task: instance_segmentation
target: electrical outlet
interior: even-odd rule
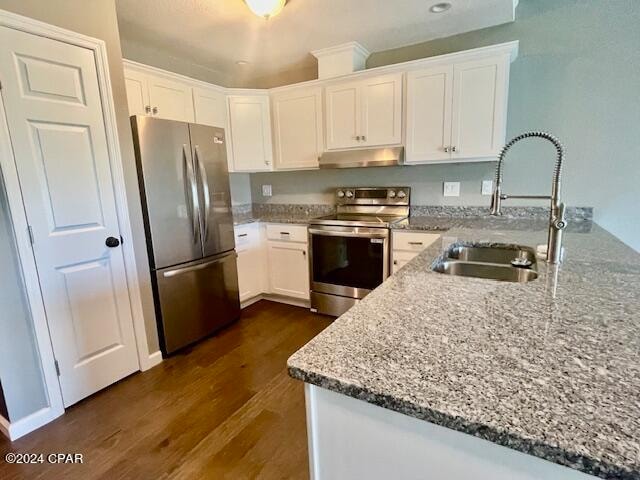
[[[263,197],[271,197],[272,195],[272,185],[262,185],[262,193]]]
[[[491,180],[483,180],[482,183],[481,194],[484,195],[492,195],[493,191],[493,181]]]
[[[459,197],[460,195],[460,182],[444,182],[443,195],[446,197]]]

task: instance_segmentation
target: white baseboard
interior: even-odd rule
[[[161,351],[158,350],[148,356],[144,363],[140,365],[141,371],[146,371],[162,363],[163,359]]]
[[[263,293],[245,301],[241,302],[241,308],[243,309],[261,300],[265,300],[270,301],[291,305],[304,308],[310,308],[310,304],[309,300],[307,300],[290,297],[265,293]]]
[[[0,415],[0,431],[11,440],[13,441],[49,423],[64,413],[64,410],[58,412],[51,408],[47,407],[37,411],[34,413],[26,417],[15,422],[10,422]]]

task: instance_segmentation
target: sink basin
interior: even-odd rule
[[[506,246],[502,247],[488,246],[454,246],[446,253],[446,258],[469,262],[476,262],[497,264],[510,265],[513,260],[524,261],[533,266],[536,262],[536,256],[534,250],[527,247],[518,247]]]
[[[439,263],[434,269],[434,271],[445,274],[489,279],[501,281],[524,283],[534,280],[538,277],[538,273],[534,270],[527,268],[518,268],[503,264],[471,262],[454,260],[450,260]]]
[[[534,280],[538,277],[536,256],[534,250],[528,247],[508,244],[487,244],[471,245],[457,244],[450,247],[438,261],[433,266],[434,271],[444,274],[488,279],[500,281],[523,283]]]

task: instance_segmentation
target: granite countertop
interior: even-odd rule
[[[531,246],[546,243],[546,222],[510,219],[440,219],[448,230],[441,240],[432,245],[290,358],[288,369],[291,377],[414,417],[482,438],[602,478],[640,479],[640,256],[595,224],[578,222],[565,234],[566,260],[560,268],[539,263],[540,277],[526,285],[439,274],[430,269],[451,241],[518,243]],[[434,222],[426,217],[411,219],[407,228],[428,227]]]

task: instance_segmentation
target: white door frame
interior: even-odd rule
[[[117,132],[115,110],[109,73],[106,45],[103,41],[0,9],[0,26],[6,27],[93,50],[95,56],[99,90],[103,109],[106,137],[114,188],[119,228],[125,240],[123,247],[127,282],[140,369],[147,370],[161,361],[161,356],[150,352],[147,343],[141,297],[130,223],[120,147]],[[0,432],[8,429],[10,438],[15,439],[51,421],[64,413],[62,394],[55,367],[55,361],[34,257],[28,233],[28,225],[22,197],[14,155],[10,144],[3,103],[0,97],[0,163],[4,177],[10,212],[15,231],[19,256],[24,275],[29,302],[50,406],[10,425],[0,425]]]

